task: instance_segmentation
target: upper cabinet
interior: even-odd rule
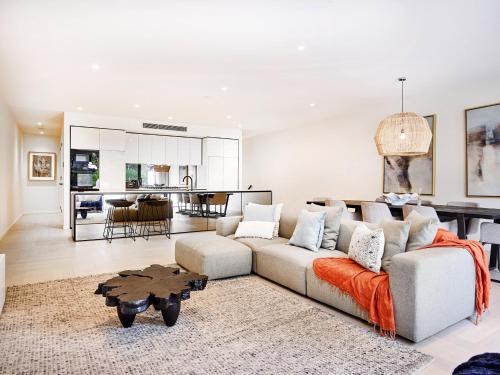
[[[113,151],[125,151],[126,147],[126,132],[122,130],[101,129],[99,130],[100,140],[100,150]]]
[[[178,139],[177,137],[173,137],[165,136],[167,137],[162,137],[164,138],[165,148],[165,164],[170,165],[179,165],[178,160]]]
[[[189,138],[189,165],[201,165],[202,163],[202,143],[201,139],[197,138]]]
[[[126,135],[125,162],[128,163],[132,163],[136,164],[139,163],[139,134],[127,133]]]
[[[178,138],[178,165],[189,165],[190,159],[190,145],[189,138],[185,138],[182,137]]]
[[[152,164],[152,156],[153,138],[156,136],[150,135],[139,134],[138,143],[138,163],[143,164]]]
[[[224,140],[220,138],[205,138],[203,141],[203,146],[204,154],[208,157],[216,156],[220,156],[220,157],[224,156]]]
[[[100,150],[100,129],[96,128],[89,128],[85,127],[71,126],[71,149],[88,150]]]
[[[164,136],[154,136],[152,137],[151,146],[151,164],[160,165],[166,164],[165,161],[165,145]]]
[[[223,139],[223,155],[224,157],[237,158],[239,157],[239,141],[235,139]]]

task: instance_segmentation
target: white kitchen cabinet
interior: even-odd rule
[[[100,150],[100,133],[98,128],[90,128],[86,127],[72,126],[71,129],[71,149],[88,150]]]
[[[127,133],[126,136],[125,159],[126,163],[133,163],[135,164],[139,163],[139,134]]]
[[[201,139],[197,138],[190,138],[189,141],[189,165],[201,165],[202,163],[202,144]]]
[[[212,156],[224,156],[224,140],[220,138],[205,138],[203,141],[203,154],[209,157]]]
[[[108,191],[112,190],[117,191],[122,191],[125,187],[125,152],[121,151],[117,151],[101,150],[99,160],[99,180],[100,184],[99,187],[101,191]]]
[[[138,159],[139,163],[144,164],[151,164],[152,162],[152,151],[153,135],[148,135],[140,134],[138,140]]]
[[[165,143],[164,136],[153,136],[151,141],[152,145],[151,156],[151,164],[159,165],[163,165],[166,164],[165,161]]]
[[[185,138],[181,137],[179,138],[178,139],[178,165],[189,165],[190,161],[190,138]]]
[[[224,157],[237,158],[239,157],[239,141],[234,139],[223,139],[223,155]]]
[[[224,157],[223,178],[223,190],[238,190],[239,170],[239,159],[234,157]]]
[[[126,145],[126,132],[122,130],[102,129],[99,130],[100,140],[100,150],[117,151],[125,151]]]
[[[178,138],[176,137],[165,136],[164,138],[165,148],[165,164],[170,165],[179,165],[178,160]]]
[[[207,188],[210,190],[224,190],[224,157],[213,156],[215,157],[208,157],[207,178],[208,184]]]

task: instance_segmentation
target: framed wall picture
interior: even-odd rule
[[[28,179],[32,181],[51,181],[55,180],[56,176],[56,153],[40,152],[28,152]]]
[[[387,156],[383,158],[383,192],[386,193],[392,192],[400,194],[405,193],[418,193],[422,195],[434,195],[435,185],[435,139],[436,115],[430,115],[424,117],[427,121],[432,132],[432,140],[427,154],[420,156]]]
[[[470,197],[500,197],[500,103],[496,104],[468,109],[465,112],[466,142],[466,194]]]

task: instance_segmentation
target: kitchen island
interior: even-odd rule
[[[180,189],[128,189],[121,191],[103,191],[71,192],[71,222],[72,236],[74,241],[102,240],[105,221],[110,207],[105,201],[112,199],[126,199],[132,202],[135,209],[140,209],[136,200],[147,196],[169,200],[169,212],[170,234],[215,230],[215,220],[221,216],[235,216],[242,215],[245,206],[249,203],[272,204],[272,190],[234,190],[230,191],[195,189]],[[85,215],[80,214],[84,211]]]

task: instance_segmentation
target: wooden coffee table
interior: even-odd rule
[[[181,273],[179,268],[161,266],[154,264],[142,270],[128,270],[120,272],[118,276],[99,284],[95,293],[106,297],[106,306],[116,307],[119,319],[125,329],[132,325],[136,315],[148,309],[151,304],[156,310],[161,310],[164,323],[168,326],[173,326],[176,322],[180,311],[181,301],[189,299],[191,291],[203,290],[206,286],[208,277],[191,272]]]

